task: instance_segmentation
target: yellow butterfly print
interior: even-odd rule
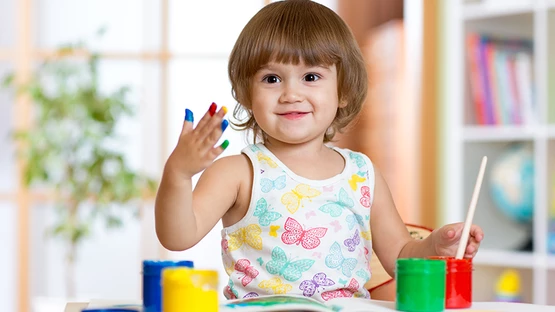
[[[277,231],[278,229],[279,231],[280,226],[278,225],[270,225],[270,230],[269,235],[273,237],[277,237],[278,236]]]
[[[273,278],[260,282],[258,286],[261,288],[266,289],[272,289],[275,295],[276,294],[285,294],[290,291],[291,291],[293,287],[292,286],[291,284],[284,284],[281,279],[281,278],[277,277],[273,277]]]
[[[356,191],[357,189],[357,183],[363,182],[367,179],[362,177],[357,174],[353,174],[351,178],[348,181],[349,184],[353,191]]]
[[[229,233],[228,246],[228,251],[233,251],[239,249],[244,243],[257,250],[262,250],[262,238],[260,237],[261,231],[262,233],[260,226],[257,224],[251,224],[247,226],[242,228],[230,234]]]
[[[230,275],[234,272],[235,268],[234,269],[235,265],[235,261],[230,261],[232,262],[228,265],[224,263],[224,267],[227,274]]]
[[[295,189],[290,192],[285,193],[281,198],[281,202],[285,205],[288,210],[292,214],[296,212],[301,204],[301,200],[304,198],[310,199],[318,196],[322,193],[317,190],[312,188],[308,185],[304,184],[300,184],[295,187]]]
[[[369,231],[362,231],[364,232],[360,232],[361,236],[366,240],[371,240],[371,232]]]
[[[262,163],[264,161],[272,168],[277,168],[277,163],[269,157],[268,156],[263,154],[262,152],[258,152],[257,155],[257,157],[258,161]]]

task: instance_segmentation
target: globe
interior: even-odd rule
[[[512,144],[503,151],[500,155],[493,163],[489,180],[491,196],[498,209],[506,216],[513,221],[519,223],[529,223],[532,221],[534,204],[534,166],[533,153],[530,145],[522,144]]]

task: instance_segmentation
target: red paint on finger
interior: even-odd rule
[[[212,103],[209,108],[209,112],[210,116],[213,116],[215,114],[217,106],[215,103]]]

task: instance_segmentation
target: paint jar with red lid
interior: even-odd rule
[[[472,259],[458,259],[451,257],[434,256],[427,258],[431,259],[445,261],[446,263],[446,282],[445,307],[446,309],[467,308],[472,305],[472,272],[473,270]]]

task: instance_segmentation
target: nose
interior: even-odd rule
[[[281,103],[292,103],[299,102],[303,100],[302,90],[302,86],[298,83],[294,81],[290,81],[288,82],[283,84],[283,88],[281,93],[280,100]]]

